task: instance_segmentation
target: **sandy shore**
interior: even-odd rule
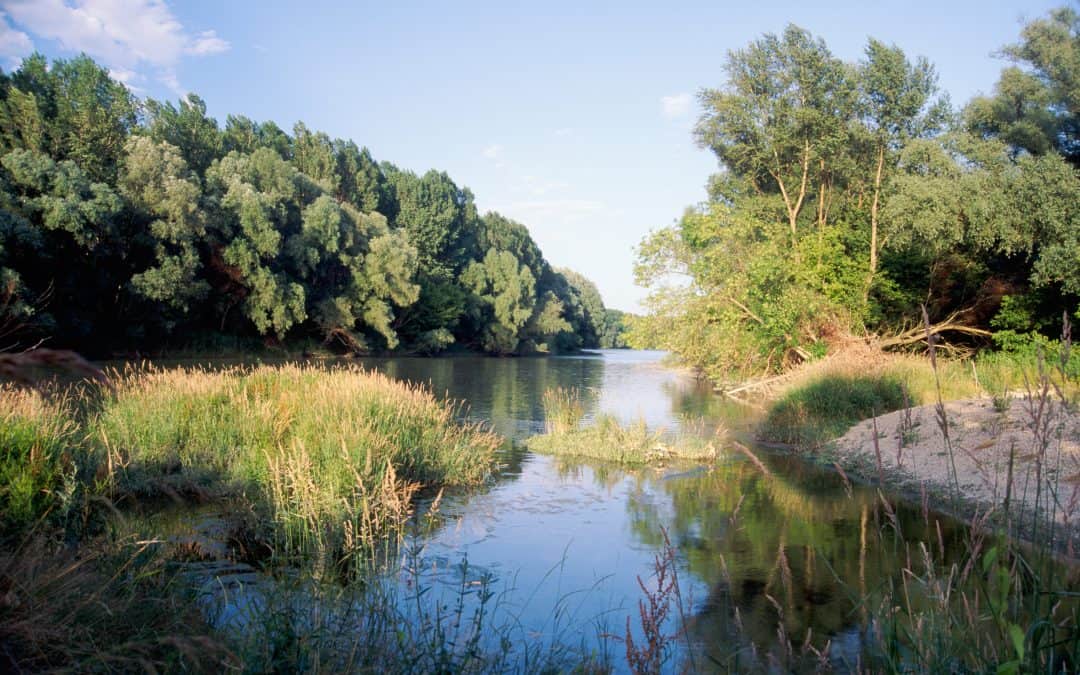
[[[1063,524],[1076,534],[1080,527],[1080,413],[1053,399],[1042,406],[1024,394],[1013,397],[1007,411],[998,412],[990,398],[959,400],[944,405],[964,516],[990,513],[1001,522],[1007,511],[1014,519],[1021,510],[1028,515],[1038,502],[1041,512]],[[866,479],[875,480],[878,476],[878,454],[886,483],[910,496],[928,493],[934,507],[952,511],[948,503],[954,493],[952,464],[935,405],[928,405],[887,414],[855,425],[833,445],[840,465]],[[1080,540],[1063,542],[1062,549],[1071,554],[1080,551]],[[875,424],[877,432],[877,449],[874,442]],[[1010,486],[1010,457],[1012,461]]]

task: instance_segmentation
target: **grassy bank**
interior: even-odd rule
[[[904,385],[894,377],[862,377],[842,375],[828,375],[788,391],[770,407],[758,433],[766,441],[782,443],[804,448],[813,448],[844,433],[849,427],[859,421],[904,407],[909,399]]]
[[[710,440],[688,435],[670,437],[661,430],[650,430],[643,420],[625,426],[613,415],[597,414],[590,425],[583,426],[585,411],[580,392],[574,389],[553,389],[545,392],[543,399],[545,415],[545,433],[525,440],[526,447],[538,453],[588,459],[595,459],[626,464],[645,464],[673,460],[693,460],[702,461],[715,459],[719,452],[715,439]]]
[[[458,422],[456,406],[436,400],[428,391],[355,368],[327,369],[286,365],[214,372],[199,369],[133,370],[112,374],[109,387],[84,386],[64,392],[0,387],[0,670],[67,668],[99,670],[210,670],[301,666],[301,652],[282,653],[283,631],[294,638],[289,648],[314,653],[333,646],[321,640],[316,627],[268,625],[246,636],[222,634],[210,625],[177,570],[188,560],[203,560],[206,552],[159,537],[120,535],[106,525],[137,505],[152,509],[161,500],[183,504],[221,501],[232,515],[225,538],[231,560],[257,547],[269,572],[287,567],[307,579],[362,580],[370,570],[371,556],[382,543],[402,535],[412,508],[411,499],[419,488],[479,484],[490,475],[499,438],[482,427]],[[395,614],[380,617],[381,630],[395,631]],[[272,651],[254,655],[252,645]]]
[[[473,485],[488,477],[499,438],[479,427],[456,423],[454,407],[436,400],[428,391],[353,368],[329,369],[283,366],[213,372],[197,369],[128,371],[113,378],[114,387],[78,399],[66,394],[52,398],[30,390],[0,389],[0,437],[10,449],[0,465],[4,529],[14,533],[43,518],[60,525],[95,497],[103,497],[122,507],[127,501],[160,498],[205,500],[224,496],[246,500],[257,517],[259,533],[279,556],[339,562],[370,551],[378,540],[400,528],[409,514],[411,495],[422,486]]]
[[[803,450],[819,450],[858,421],[896,411],[876,423],[857,426],[858,453],[842,455],[836,465],[845,483],[849,476],[890,488],[901,486],[900,496],[922,506],[922,527],[939,534],[913,544],[909,539],[913,524],[898,518],[892,490],[879,492],[880,508],[862,519],[860,530],[860,566],[867,554],[868,543],[905,564],[901,578],[873,590],[861,580],[843,580],[869,627],[862,666],[876,672],[1074,672],[1080,663],[1080,580],[1073,562],[1080,488],[1076,481],[1075,438],[1069,438],[1077,405],[1078,364],[1067,323],[1061,341],[1030,355],[993,355],[965,361],[944,360],[931,346],[929,357],[883,357],[875,363],[828,364],[806,374],[773,403],[759,433],[763,438],[791,443]],[[968,521],[961,560],[947,563],[940,533],[941,511]],[[984,397],[976,407],[999,443],[984,441],[970,429],[974,417],[955,417],[960,406],[946,406],[946,400]],[[989,482],[991,500],[973,498],[979,481]],[[833,461],[832,452],[815,455]],[[917,474],[921,483],[912,487],[911,478]]]

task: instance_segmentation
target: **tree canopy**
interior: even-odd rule
[[[868,333],[887,334],[916,323],[925,303],[934,321],[946,319],[964,335],[1009,324],[1009,330],[1032,334],[1050,324],[1048,317],[1075,310],[1080,296],[1080,184],[1076,170],[1077,86],[1080,23],[1075,12],[1063,8],[1026,26],[1020,43],[1004,50],[1016,65],[1005,68],[993,97],[977,98],[958,114],[937,90],[935,69],[923,58],[910,59],[901,49],[870,38],[861,60],[848,64],[833,56],[824,42],[797,26],[765,36],[728,55],[726,86],[700,91],[701,116],[694,132],[699,144],[716,154],[721,171],[710,179],[709,202],[689,209],[676,225],[655,231],[640,245],[636,272],[639,283],[651,288],[648,316],[632,320],[631,344],[667,347],[720,382],[778,370],[827,352],[833,344]]]
[[[11,74],[0,73],[0,327],[5,349],[44,340],[98,354],[214,344],[221,339],[280,341],[314,338],[351,351],[406,349],[430,354],[454,345],[501,354],[599,347],[605,309],[594,286],[578,274],[552,269],[525,227],[496,213],[478,214],[472,193],[443,172],[414,173],[374,159],[367,149],[296,123],[289,135],[274,123],[230,115],[223,128],[207,114],[206,103],[193,93],[178,102],[141,101],[87,56],[50,62],[35,54]]]

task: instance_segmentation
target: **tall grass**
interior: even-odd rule
[[[82,546],[78,555],[40,536],[0,554],[0,672],[215,672],[235,669],[240,665],[223,640],[206,624],[195,601],[180,589],[165,557],[157,554],[149,544],[127,541],[105,545]]]
[[[119,493],[242,491],[252,498],[278,554],[337,561],[367,552],[382,538],[398,530],[409,516],[411,495],[422,485],[474,485],[488,477],[500,439],[480,426],[457,423],[455,406],[436,400],[427,390],[354,368],[330,370],[289,365],[217,372],[184,369],[132,373],[118,378],[116,389],[89,424],[111,466],[110,477]]]
[[[857,601],[876,617],[867,650],[868,666],[880,671],[975,672],[1075,672],[1080,666],[1080,609],[1076,575],[1056,554],[1076,530],[1067,512],[1069,499],[1076,500],[1076,490],[1068,491],[1062,472],[1064,418],[1076,408],[1068,393],[1077,389],[1071,362],[1071,330],[1066,316],[1059,351],[1049,359],[1040,354],[1031,369],[1018,374],[1025,385],[1021,395],[1032,437],[1031,447],[1016,449],[1034,464],[1033,475],[1021,477],[1010,462],[1004,490],[1008,496],[1030,489],[1036,494],[1032,505],[1020,511],[1008,499],[987,511],[976,509],[971,517],[962,560],[947,565],[931,540],[913,545],[902,543],[902,526],[885,496],[881,497],[886,516],[875,533],[885,549],[906,562],[901,578],[869,593],[863,592]],[[929,342],[930,366],[937,380],[936,405],[938,430],[951,457],[957,450],[951,440],[950,420],[944,412],[940,365],[933,342]],[[954,512],[959,511],[963,498],[953,460],[951,480]],[[927,527],[934,517],[924,506],[923,517]]]
[[[897,379],[887,376],[863,376],[827,375],[800,387],[790,390],[771,406],[759,432],[763,439],[806,448],[813,448],[844,433],[852,425],[864,419],[903,408],[908,400],[903,384]]]
[[[64,481],[74,481],[77,459],[72,450],[79,445],[78,428],[72,416],[70,401],[63,397],[51,400],[36,390],[0,388],[0,535],[18,533],[33,525],[36,520],[51,515],[55,517],[63,506]]]
[[[197,369],[135,370],[114,374],[113,388],[100,390],[99,399],[76,406],[70,398],[51,399],[31,390],[0,389],[0,438],[5,452],[0,458],[0,521],[10,528],[22,527],[53,507],[68,483],[78,477],[87,493],[117,501],[162,497],[206,499],[228,495],[249,501],[257,516],[260,534],[280,557],[330,563],[358,562],[385,537],[399,531],[410,513],[410,498],[421,486],[476,485],[489,476],[500,439],[481,426],[458,423],[456,406],[438,400],[426,390],[354,368],[325,369],[297,366],[211,371]],[[77,416],[72,412],[77,406],[87,410]]]

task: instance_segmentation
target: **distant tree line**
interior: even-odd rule
[[[1003,50],[1012,63],[1003,70],[995,90],[957,110],[937,90],[935,69],[924,59],[910,59],[900,48],[870,39],[861,60],[852,64],[834,57],[824,42],[794,25],[728,54],[726,87],[700,91],[702,113],[694,133],[699,144],[715,153],[722,170],[711,179],[708,203],[688,209],[678,224],[654,232],[641,244],[636,272],[640,282],[653,288],[647,317],[632,323],[631,342],[672,349],[719,381],[777,371],[823,354],[842,341],[868,334],[896,335],[921,324],[924,304],[932,321],[954,330],[944,338],[961,342],[982,331],[992,332],[998,347],[1014,350],[1060,332],[1062,311],[1075,312],[1080,301],[1080,21],[1074,9],[1060,9],[1023,27],[1020,42]],[[690,282],[671,284],[672,274]]]
[[[225,338],[271,343],[314,338],[354,352],[401,349],[432,354],[454,345],[499,354],[573,350],[618,343],[622,325],[605,307],[596,286],[578,273],[552,268],[524,226],[496,213],[478,214],[472,193],[436,170],[421,176],[375,160],[367,149],[296,124],[290,135],[274,124],[230,115],[222,129],[195,94],[175,103],[140,100],[87,56],[51,62],[35,54],[11,74],[0,73],[0,348],[22,348],[40,340],[97,354],[217,344]]]

